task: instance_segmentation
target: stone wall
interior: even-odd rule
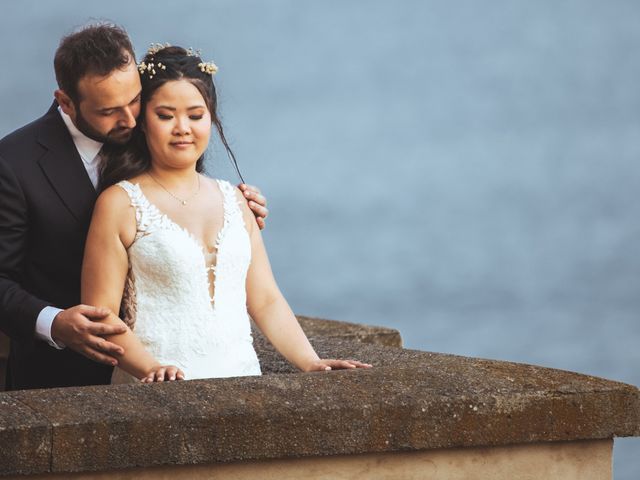
[[[338,335],[340,323],[310,319],[302,319],[310,339],[320,356],[357,358],[375,365],[373,369],[299,374],[258,335],[255,344],[265,376],[203,380],[146,385],[125,385],[10,392],[0,394],[0,475],[59,474],[68,479],[73,472],[83,478],[137,478],[144,472],[166,472],[165,478],[190,478],[187,474],[201,468],[211,472],[283,463],[301,469],[299,461],[329,463],[336,473],[392,461],[399,455],[412,455],[418,464],[470,464],[494,472],[478,478],[498,478],[496,467],[523,459],[520,467],[541,475],[521,478],[543,478],[541,466],[553,461],[571,461],[565,478],[610,478],[602,475],[588,477],[579,472],[610,472],[611,440],[617,436],[640,436],[640,393],[636,387],[599,378],[535,366],[401,349],[397,332],[346,324],[347,339]],[[192,478],[256,478],[229,475]],[[316,478],[324,478],[319,465]],[[545,447],[553,450],[544,458]],[[332,478],[374,478],[357,476]],[[365,462],[346,467],[357,460]]]

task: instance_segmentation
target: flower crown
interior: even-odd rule
[[[161,62],[155,63],[154,55],[161,50],[172,45],[168,43],[163,44],[161,43],[152,43],[149,48],[144,58],[150,57],[148,62],[142,61],[137,66],[140,75],[147,73],[150,80],[157,73],[156,68],[160,70],[166,70],[166,65],[162,64]],[[218,67],[212,62],[201,62],[197,65],[202,72],[213,76],[218,71]],[[189,47],[186,51],[187,56],[195,56],[200,57],[200,50],[194,50]]]

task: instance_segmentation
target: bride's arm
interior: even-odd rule
[[[112,186],[101,194],[96,203],[85,247],[84,259],[82,268],[81,301],[87,304],[107,307],[113,312],[118,312],[121,301],[128,268],[128,261],[126,248],[132,244],[136,233],[136,224],[134,208],[130,206],[128,195],[120,187]],[[137,378],[144,378],[161,367],[158,363],[147,351],[128,327],[125,333],[110,336],[108,340],[124,348],[124,355],[118,357],[119,367]],[[103,322],[110,324],[123,324],[121,320],[112,312]]]
[[[247,303],[249,313],[259,328],[279,352],[288,360],[303,371],[328,370],[335,368],[345,368],[370,367],[371,365],[352,360],[320,359],[311,345],[296,318],[277,285],[273,275],[261,235],[254,216],[245,205],[243,211],[244,218],[251,240],[252,259],[247,278]]]

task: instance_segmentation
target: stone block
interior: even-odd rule
[[[0,475],[15,474],[32,474],[50,471],[51,437],[52,427],[46,419],[16,398],[7,393],[0,393]]]

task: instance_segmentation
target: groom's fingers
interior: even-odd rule
[[[264,219],[269,215],[269,211],[267,207],[267,200],[265,196],[261,194],[260,190],[255,186],[244,184],[240,184],[239,187],[248,203],[248,205],[253,212],[257,219],[260,229],[264,229]]]
[[[108,341],[101,337],[92,336],[90,340],[91,345],[96,351],[112,355],[124,355],[124,348],[116,344]]]
[[[87,305],[79,305],[76,307],[78,312],[91,319],[100,320],[108,316],[112,312],[108,308],[102,307],[98,307]]]
[[[78,305],[78,311],[93,323],[87,324],[87,330],[90,334],[103,336],[104,335],[111,335],[125,333],[127,329],[126,325],[123,323],[115,324],[108,324],[96,322],[104,319],[110,315],[111,311],[110,309],[103,307],[97,307],[85,305]]]
[[[116,366],[118,363],[116,356],[122,356],[125,350],[120,346],[100,336],[95,335],[96,332],[99,335],[112,333],[121,333],[119,326],[99,324],[89,322],[87,329],[88,334],[84,342],[83,348],[79,351],[92,360],[112,366]]]
[[[244,190],[243,194],[247,201],[252,201],[259,205],[263,207],[267,207],[267,202],[266,197],[255,191],[248,190]]]
[[[238,187],[240,190],[244,192],[249,191],[253,191],[258,193],[259,195],[261,192],[261,190],[255,186],[247,184],[241,183],[243,184],[239,184]]]
[[[248,202],[249,209],[250,208],[256,217],[257,218],[261,218],[263,219],[267,217],[269,213],[269,210],[265,207],[252,200]]]
[[[100,336],[112,335],[117,334],[125,333],[128,329],[124,323],[113,325],[115,324],[107,324],[103,323],[91,322],[86,326],[87,332],[93,335]]]
[[[115,366],[118,364],[117,359],[111,356],[105,354],[89,346],[85,345],[84,347],[79,349],[80,353],[94,361],[108,365]]]

